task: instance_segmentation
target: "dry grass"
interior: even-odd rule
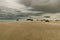
[[[50,23],[46,22],[38,22],[32,21],[34,22],[24,21],[0,21],[0,40],[60,40],[60,23],[56,22],[48,22]]]

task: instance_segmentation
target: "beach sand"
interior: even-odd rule
[[[33,21],[11,21],[13,20],[9,21],[2,21],[1,19],[0,24],[0,40],[60,40],[60,22],[47,22]]]

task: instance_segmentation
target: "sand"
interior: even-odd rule
[[[60,40],[60,22],[47,22],[33,21],[0,21],[0,40]]]

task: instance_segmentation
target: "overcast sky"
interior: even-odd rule
[[[28,9],[31,9],[31,8],[37,11],[41,11],[47,14],[51,15],[50,14],[53,14],[52,16],[58,16],[54,14],[57,14],[60,15],[60,0],[0,0],[0,7],[4,6],[3,7],[8,7],[9,8],[17,9],[21,11],[26,11],[27,12],[27,11],[29,12],[29,10]],[[44,13],[43,15],[45,15]],[[31,12],[31,11],[30,11]],[[60,16],[59,17],[60,17]]]
[[[34,8],[36,10],[47,12],[55,12],[53,13],[58,12],[60,12],[60,0],[0,0],[0,6],[3,6],[13,8],[19,9],[19,7],[22,11],[22,9],[26,9],[26,5],[28,7]],[[23,5],[22,6],[22,4],[23,4]]]
[[[22,0],[22,3],[26,5],[26,6],[30,6],[36,9],[36,10],[48,12],[60,12],[60,0]]]
[[[47,16],[51,16],[51,19],[60,19],[60,0],[22,0],[22,3],[27,6],[29,7],[29,6],[35,9],[36,10],[45,12],[42,16],[46,15]],[[46,14],[45,15],[45,13],[46,13]]]

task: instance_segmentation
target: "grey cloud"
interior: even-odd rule
[[[42,14],[45,14],[41,12],[40,14],[39,12],[32,12],[32,11],[31,12],[21,12],[20,10],[17,10],[17,9],[12,9],[12,8],[2,7],[0,8],[0,20],[13,20],[19,18],[19,19],[23,19],[28,17],[31,17],[32,18],[34,17],[35,18],[36,16],[41,16]],[[32,16],[32,17],[31,16]]]
[[[35,10],[37,10],[47,12],[51,12],[55,13],[56,12],[60,12],[60,0],[22,0],[22,2],[24,5],[29,6],[35,8]]]
[[[16,18],[21,18],[22,19],[22,18],[27,18],[27,17],[30,18],[31,17],[31,18],[36,18],[37,17],[39,19],[39,18],[43,18],[41,16],[45,16],[45,13],[46,15],[48,14],[49,16],[52,16],[51,19],[53,19],[53,18],[58,18],[59,19],[60,16],[60,13],[59,14],[55,12],[60,12],[60,0],[47,0],[47,1],[46,0],[0,0],[0,19],[16,19]],[[37,11],[40,11],[40,12],[43,11],[42,13],[34,13],[31,11],[30,10],[32,10],[32,9],[36,11],[37,10]],[[27,11],[29,11],[33,13],[28,13]],[[54,14],[53,13],[56,13],[56,15]],[[20,8],[21,10],[19,10]],[[20,11],[23,11],[23,12]],[[26,6],[28,6],[26,7]],[[31,9],[29,10],[29,9]],[[26,11],[24,12],[24,11]],[[53,15],[55,15],[53,16]],[[7,5],[8,4],[8,5]],[[3,6],[3,7],[2,7]],[[28,8],[27,8],[28,7]],[[23,13],[24,12],[24,13]],[[26,12],[26,13],[25,12]],[[50,12],[50,13],[49,13]],[[52,12],[52,13],[51,12]],[[46,14],[47,13],[47,14]],[[51,15],[50,15],[51,14]],[[52,15],[53,14],[53,15]],[[57,15],[58,14],[58,15]],[[59,15],[59,16],[58,16]]]

